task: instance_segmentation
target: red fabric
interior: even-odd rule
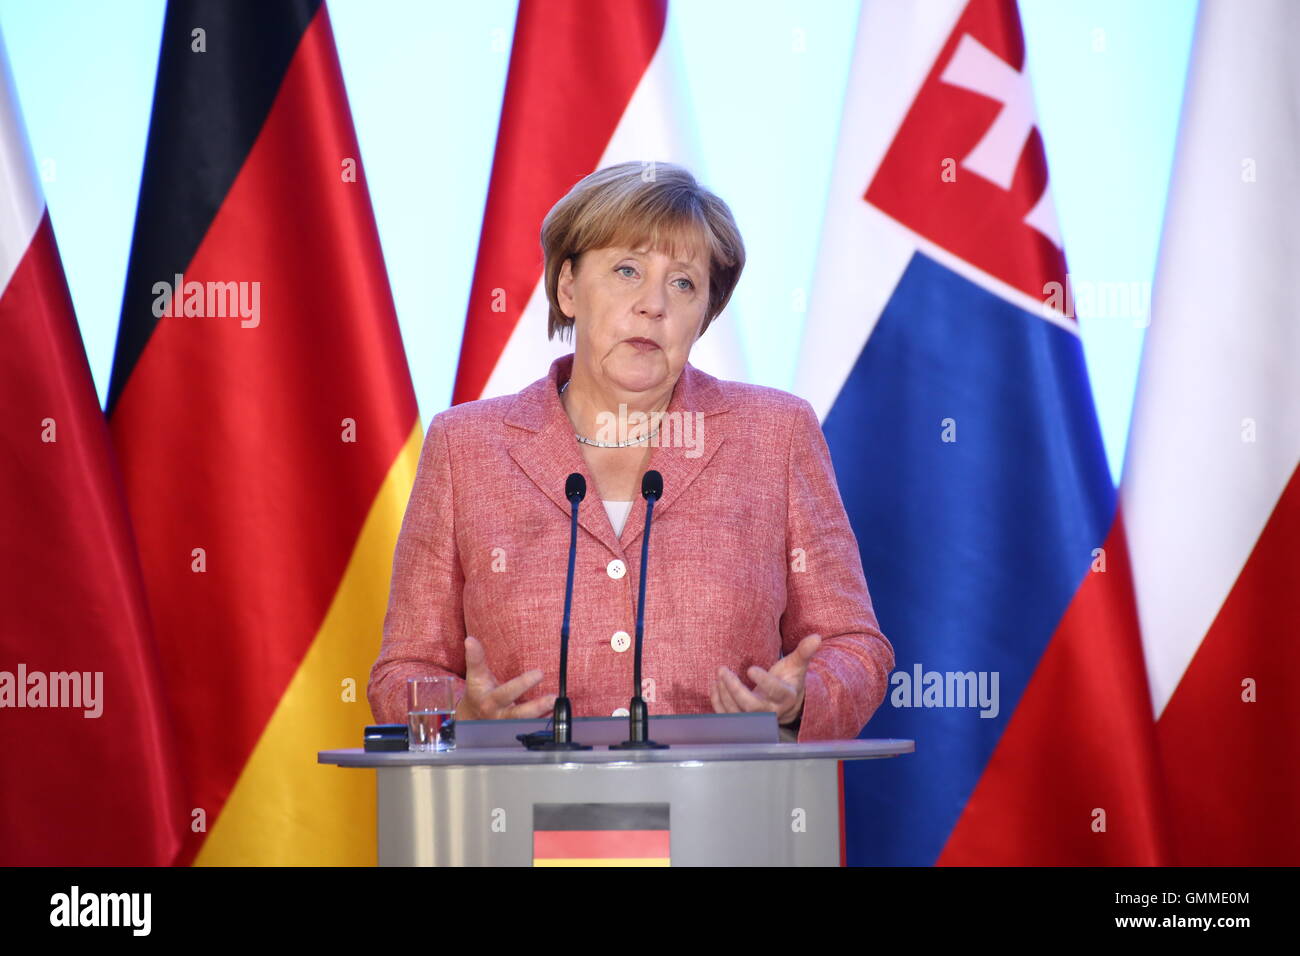
[[[835,482],[829,451],[813,408],[803,399],[775,389],[717,379],[686,364],[667,412],[702,412],[702,446],[653,447],[648,467],[664,475],[664,495],[655,507],[651,536],[643,673],[652,714],[712,712],[708,683],[721,664],[743,678],[751,665],[768,668],[812,632],[824,640],[809,666],[799,740],[854,739],[883,699],[895,655],[877,625],[854,537]],[[547,375],[518,394],[457,405],[437,415],[430,425],[397,547],[383,645],[370,677],[369,700],[378,721],[405,722],[405,679],[429,674],[456,676],[458,697],[463,691],[465,634],[483,642],[489,667],[500,682],[537,667],[545,679],[521,700],[556,693],[570,524],[564,481],[572,471],[584,474],[589,492],[581,505],[571,627],[569,693],[576,715],[607,715],[629,704],[634,651],[615,651],[610,638],[620,630],[633,635],[646,501],[638,496],[620,537],[616,539],[557,392],[572,369],[573,354],[556,359]],[[606,567],[617,558],[627,567],[622,578],[611,577]]]
[[[943,78],[953,67],[957,48],[973,42],[985,47],[998,69],[1024,70],[1025,44],[1015,0],[971,0],[954,25],[866,191],[866,201],[917,234],[1038,301],[1043,298],[1045,281],[1065,284],[1068,272],[1062,247],[1032,223],[1031,213],[1042,201],[1048,187],[1048,168],[1042,136],[1037,125],[1027,126],[1004,183],[995,182],[966,165],[1009,107],[999,100]],[[954,179],[940,175],[958,157],[964,157],[963,168]],[[1063,321],[1074,322],[1071,308]]]
[[[453,405],[480,397],[541,277],[544,265],[538,234],[546,214],[576,182],[597,168],[661,41],[667,13],[667,0],[603,0],[599,3],[557,3],[550,0],[521,0],[518,8],[493,163],[454,390]]]
[[[195,858],[321,627],[378,492],[418,418],[364,175],[355,182],[341,181],[340,160],[359,155],[327,12],[323,6],[302,38],[259,137],[184,275],[184,282],[260,282],[260,321],[246,328],[241,317],[171,315],[160,319],[114,410],[111,426],[122,466],[167,682],[175,691],[176,726],[191,806],[207,809],[209,830],[187,833],[180,864]],[[195,547],[207,554],[203,573],[192,570]],[[346,420],[355,424],[355,441],[343,440]],[[318,746],[345,746],[350,740],[321,741]]]
[[[534,831],[534,859],[644,859],[657,858],[666,859],[670,857],[670,830],[572,830]]]
[[[26,252],[0,298],[0,410],[7,425],[0,474],[0,700],[0,865],[142,866],[170,863],[189,820],[188,804],[183,805],[156,651],[121,485],[67,289],[48,214],[44,214]],[[47,696],[42,707],[29,706],[32,673],[51,684],[79,676],[96,703],[88,708],[80,692]],[[80,700],[79,706],[48,706],[56,701]]]
[[[1139,635],[1129,553],[1122,514],[1118,510],[1105,543],[1106,571],[1087,571],[937,861],[938,865],[1166,865],[1170,862],[1152,707]]]
[[[1157,730],[1169,801],[1168,816],[1174,836],[1176,864],[1187,866],[1295,866],[1300,860],[1300,750],[1295,733],[1300,726],[1300,697],[1294,690],[1295,676],[1300,670],[1300,563],[1296,558],[1296,542],[1300,540],[1300,471],[1295,470],[1242,571],[1159,719]],[[1255,699],[1246,698],[1246,679],[1251,680]]]

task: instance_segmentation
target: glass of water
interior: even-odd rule
[[[408,750],[413,751],[446,751],[454,749],[454,738],[449,723],[454,713],[454,682],[452,677],[420,677],[408,679]]]

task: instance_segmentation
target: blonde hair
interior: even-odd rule
[[[730,209],[721,199],[700,185],[686,168],[672,163],[631,161],[605,167],[586,176],[552,207],[543,222],[540,235],[544,258],[545,289],[549,304],[548,337],[572,338],[574,321],[560,309],[557,293],[563,262],[572,260],[575,273],[580,255],[589,250],[611,247],[650,248],[667,252],[675,258],[685,258],[686,247],[702,239],[709,258],[709,299],[700,336],[724,309],[737,284],[745,263],[744,245]]]

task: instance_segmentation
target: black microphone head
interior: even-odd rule
[[[571,473],[566,480],[566,498],[571,501],[580,502],[585,498],[586,488],[585,478],[579,473]]]
[[[642,496],[648,499],[658,500],[662,496],[663,488],[663,482],[661,474],[655,470],[649,470],[643,475],[642,486]]]

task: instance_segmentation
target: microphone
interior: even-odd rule
[[[561,632],[559,690],[553,712],[553,732],[551,740],[537,739],[532,735],[522,735],[529,750],[559,751],[590,750],[592,746],[575,743],[571,740],[572,726],[571,706],[567,693],[567,671],[571,608],[575,569],[578,525],[578,508],[586,493],[586,481],[580,473],[571,473],[566,480],[565,496],[571,503],[571,529],[565,599]]]
[[[647,503],[646,515],[643,536],[635,635],[634,678],[634,693],[629,706],[629,716],[630,738],[621,744],[609,745],[611,750],[632,749],[668,749],[668,745],[660,744],[648,739],[648,712],[642,694],[642,663],[645,603],[649,541],[654,503],[662,496],[663,483],[661,474],[655,470],[649,470],[643,475],[642,494]]]

